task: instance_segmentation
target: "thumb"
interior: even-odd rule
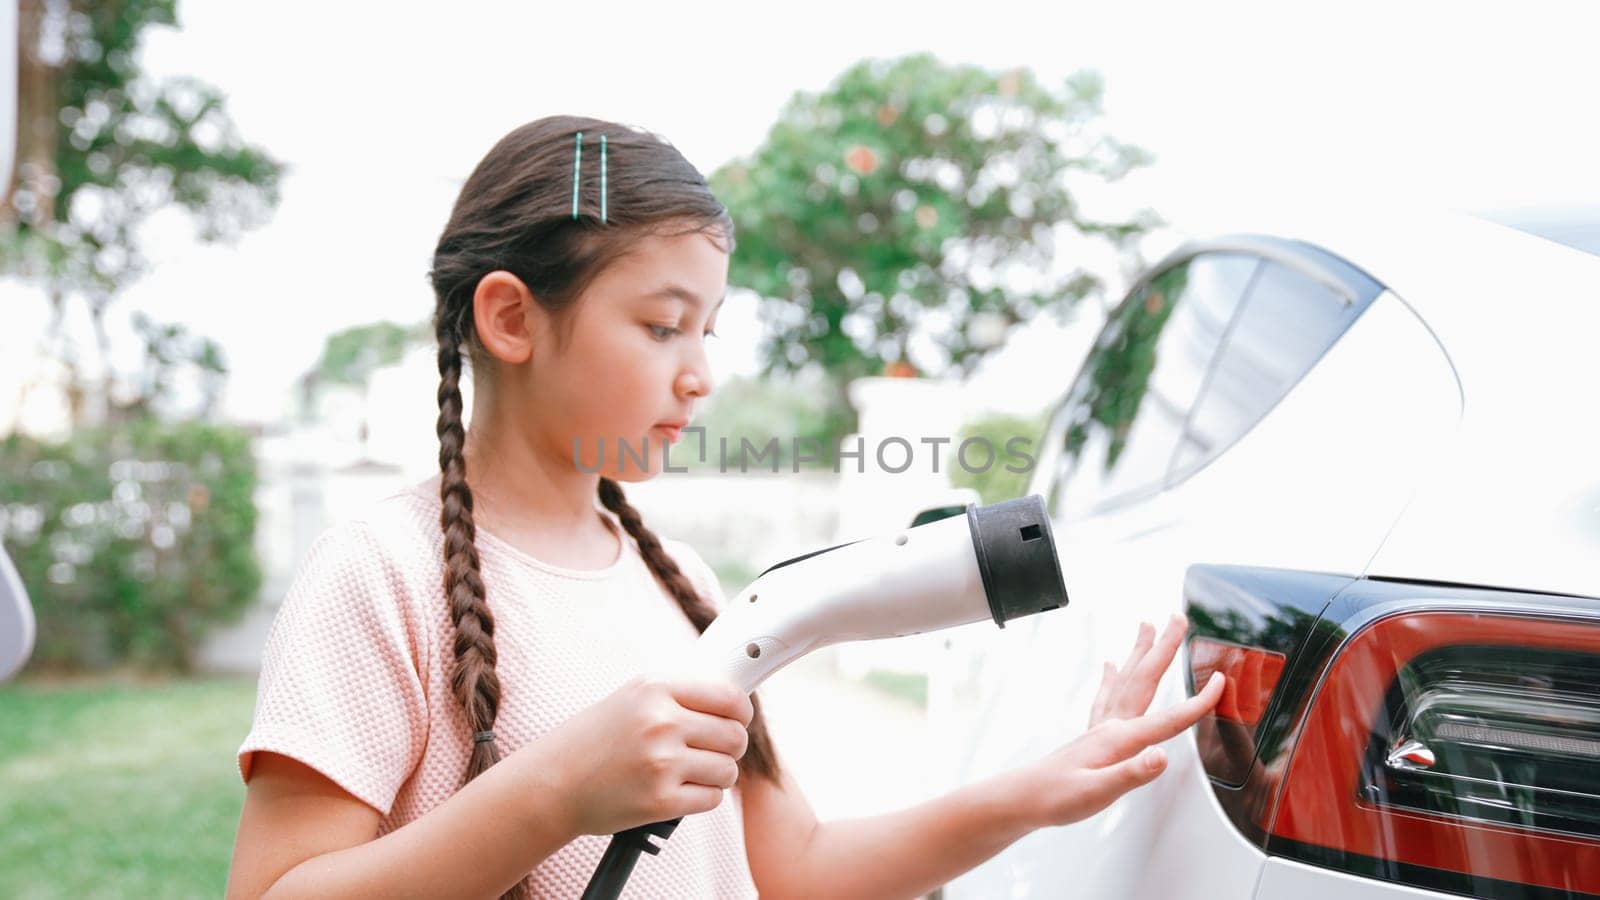
[[[1094,771],[1088,792],[1107,805],[1126,793],[1152,781],[1164,771],[1167,763],[1166,753],[1160,747],[1149,747],[1131,758]]]

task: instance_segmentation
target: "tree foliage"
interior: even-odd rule
[[[1144,153],[1103,133],[1100,79],[1082,72],[1058,88],[1042,84],[1028,69],[997,73],[969,65],[947,65],[926,54],[893,61],[873,60],[854,65],[824,93],[795,95],[756,152],[713,173],[713,187],[733,213],[738,237],[729,282],[757,293],[767,330],[762,349],[763,374],[820,368],[840,387],[853,378],[897,370],[968,372],[1015,327],[1044,309],[1061,313],[1102,287],[1096,275],[1056,256],[1064,232],[1124,247],[1156,223],[1146,211],[1120,221],[1099,221],[1081,211],[1076,186],[1113,182],[1147,159]],[[933,350],[918,357],[918,343]]]
[[[140,228],[156,211],[173,206],[189,214],[201,241],[228,240],[265,219],[278,202],[283,165],[239,136],[218,89],[190,77],[155,78],[141,70],[140,47],[149,27],[177,25],[176,0],[21,0],[18,21],[18,163],[0,201],[0,272],[42,287],[53,307],[52,339],[59,338],[66,304],[79,299],[87,305],[105,370],[101,391],[109,415],[119,414],[112,402],[111,339],[105,324],[106,311],[116,295],[146,271],[148,264],[141,249]],[[82,420],[86,389],[70,336],[52,350],[70,369],[69,399],[74,423]],[[186,362],[218,376],[224,371],[216,347],[199,346]],[[153,406],[157,398],[140,394],[129,403],[139,410]],[[141,336],[150,348],[153,335],[141,324]]]
[[[321,382],[359,386],[365,384],[375,369],[400,362],[407,351],[432,338],[432,329],[428,323],[408,327],[392,322],[382,321],[345,329],[329,336],[313,372]]]
[[[227,239],[264,219],[276,203],[282,166],[263,150],[242,142],[227,112],[222,92],[194,78],[153,79],[140,70],[139,48],[147,27],[177,25],[176,0],[120,0],[114,4],[81,0],[21,0],[19,23],[19,124],[18,161],[9,200],[0,213],[0,268],[62,291],[102,297],[116,293],[145,270],[136,231],[152,212],[174,203],[192,215],[202,240]]]

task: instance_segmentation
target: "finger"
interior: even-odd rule
[[[684,726],[684,743],[690,747],[721,753],[737,759],[742,757],[748,746],[748,732],[745,726],[734,720],[714,715],[691,712]]]
[[[754,714],[753,705],[749,696],[730,683],[711,680],[677,680],[669,683],[668,688],[673,697],[682,706],[688,709],[736,720],[748,728]]]
[[[1102,808],[1129,791],[1151,782],[1164,771],[1167,761],[1165,752],[1160,747],[1149,747],[1129,758],[1102,768],[1090,770],[1088,774],[1086,797],[1097,808]]]
[[[1115,666],[1108,661],[1103,664],[1101,683],[1091,708],[1090,728],[1105,718],[1117,681],[1117,674]]]
[[[724,788],[685,783],[678,790],[682,815],[686,815],[710,811],[720,804],[724,795]]]
[[[1147,710],[1162,676],[1172,663],[1187,631],[1187,622],[1181,615],[1174,615],[1150,649],[1139,661],[1131,672],[1124,673],[1122,689],[1118,697],[1117,713],[1123,717],[1139,716]]]
[[[736,761],[727,754],[688,747],[685,752],[682,780],[685,784],[695,784],[718,788],[728,788],[733,786],[737,780],[738,770]]]
[[[1130,672],[1151,646],[1155,635],[1154,627],[1149,623],[1141,621],[1139,627],[1134,646],[1124,663],[1119,669],[1119,673],[1124,675]]]
[[[1202,689],[1195,695],[1166,709],[1129,720],[1133,725],[1127,733],[1127,741],[1143,745],[1156,744],[1180,734],[1213,709],[1221,697],[1226,679],[1221,673],[1215,673]]]

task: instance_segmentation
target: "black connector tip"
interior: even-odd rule
[[[1066,606],[1068,598],[1049,520],[1041,497],[1036,494],[985,506],[969,505],[966,511],[983,585],[992,615],[999,628],[1012,619]]]

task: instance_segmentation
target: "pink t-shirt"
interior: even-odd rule
[[[314,768],[383,814],[378,834],[398,829],[448,799],[462,784],[471,741],[462,710],[448,687],[453,631],[441,588],[442,537],[435,481],[400,491],[320,534],[304,559],[273,623],[266,645],[252,729],[239,749],[240,776],[248,782],[254,750],[275,751]],[[482,576],[495,620],[495,642],[503,694],[495,730],[503,756],[542,736],[642,671],[669,672],[698,635],[671,596],[661,587],[615,516],[596,505],[623,538],[621,555],[604,570],[571,570],[547,564],[480,529],[477,534]],[[714,811],[686,816],[659,855],[641,855],[622,897],[744,898],[757,896],[746,858],[739,793],[734,788]],[[531,882],[538,897],[579,897],[606,848],[609,836],[587,835],[573,840],[533,870]],[[663,545],[702,594],[719,609],[724,599],[712,569],[688,544],[663,538]]]

